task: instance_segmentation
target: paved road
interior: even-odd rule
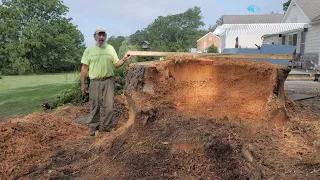
[[[306,81],[286,81],[285,84],[285,90],[292,91],[296,93],[314,94],[319,94],[320,96],[320,82]]]

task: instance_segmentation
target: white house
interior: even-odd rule
[[[264,15],[225,15],[222,17],[223,21],[223,25],[218,27],[213,33],[220,36],[220,47],[222,52],[226,48],[235,48],[236,39],[238,36],[238,42],[239,47],[244,48],[255,48],[257,44],[259,46],[263,43],[261,38],[266,32],[259,30],[255,29],[257,25],[262,24],[268,24],[268,25],[276,23],[281,23],[284,16],[283,14],[266,14]]]
[[[263,43],[270,44],[274,44],[291,45],[296,46],[296,52],[302,56],[300,58],[297,63],[301,63],[301,66],[305,66],[306,69],[313,64],[320,65],[319,52],[320,54],[320,0],[292,0],[285,15],[282,20],[282,24],[291,23],[300,23],[309,24],[302,28],[296,28],[289,31],[285,31],[278,33],[272,33],[262,36],[263,40]]]

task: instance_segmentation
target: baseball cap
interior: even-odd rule
[[[106,30],[103,28],[97,28],[95,32],[95,34],[102,33],[106,33]]]

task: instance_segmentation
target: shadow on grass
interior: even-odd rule
[[[7,92],[0,92],[0,118],[5,118],[24,115],[34,112],[41,111],[41,104],[47,101],[52,101],[56,97],[57,97],[62,90],[70,88],[73,85],[67,84],[45,84],[47,85],[42,85],[31,87],[13,89]]]

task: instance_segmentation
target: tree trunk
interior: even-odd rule
[[[31,73],[34,73],[34,69],[33,56],[33,49],[31,48],[29,60],[30,70]]]

